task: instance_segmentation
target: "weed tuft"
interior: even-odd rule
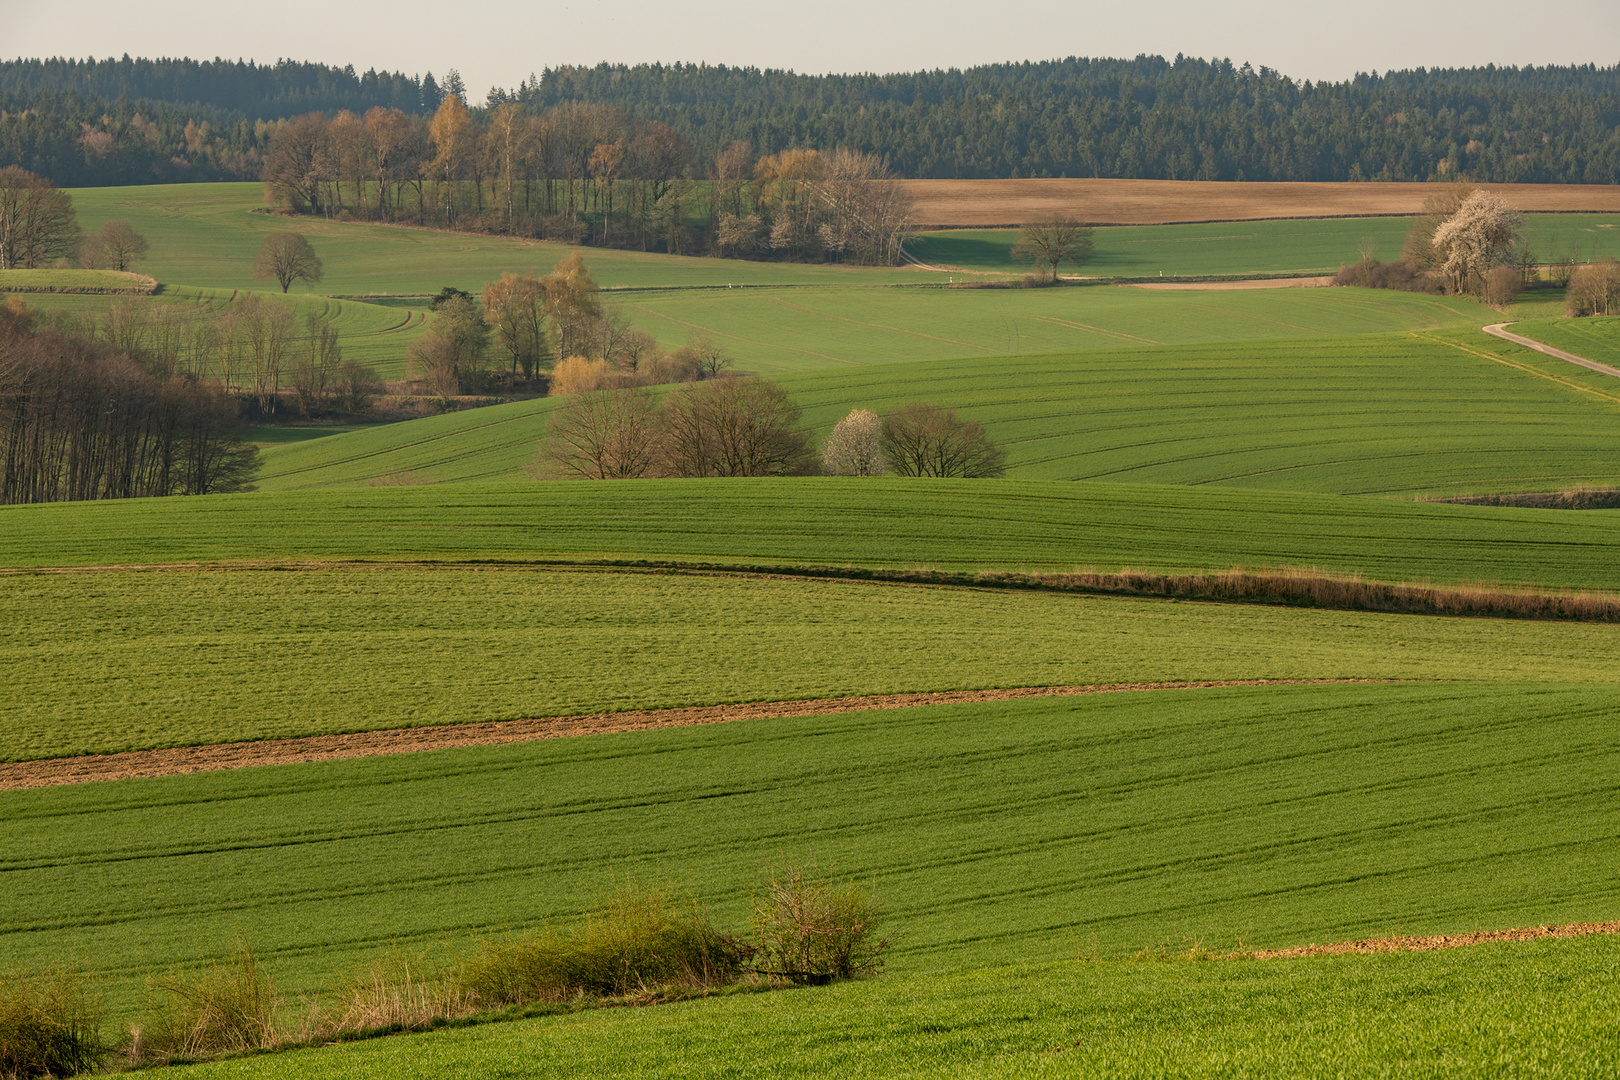
[[[0,1078],[63,1077],[90,1071],[99,1066],[108,1053],[100,1036],[98,1003],[89,994],[82,978],[62,971],[35,975],[16,973],[0,976]]]
[[[693,903],[679,904],[669,889],[637,893],[626,885],[571,933],[553,927],[512,939],[487,942],[463,963],[458,980],[460,988],[486,1008],[584,997],[659,997],[704,989],[733,981],[740,975],[749,947],[717,931],[703,909]]]
[[[840,881],[832,877],[809,874],[801,866],[775,870],[767,890],[755,896],[752,923],[759,960],[758,973],[784,978],[798,984],[817,985],[879,972],[893,943],[878,934],[883,912],[870,891],[852,880]]]
[[[202,1057],[273,1047],[285,1040],[278,1024],[279,1000],[271,978],[261,969],[253,948],[244,941],[238,941],[230,958],[199,972],[178,971],[152,984],[161,997],[147,1025],[135,1033],[129,1053],[132,1063]]]

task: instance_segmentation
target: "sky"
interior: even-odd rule
[[[533,72],[566,63],[681,61],[792,69],[804,73],[909,71],[1007,61],[1150,54],[1228,59],[1270,67],[1298,79],[1341,80],[1360,72],[1416,67],[1590,63],[1620,64],[1620,1],[1561,0],[1555,13],[1540,13],[1522,0],[1361,0],[1346,3],[1264,0],[1217,6],[1201,0],[1009,0],[988,4],[983,0],[766,2],[670,3],[665,0],[497,0],[461,5],[438,0],[392,0],[385,4],[293,5],[221,4],[216,0],[0,0],[0,58],[55,56],[182,56],[275,61],[283,57],[438,76],[459,69],[474,101],[492,86],[513,87]]]

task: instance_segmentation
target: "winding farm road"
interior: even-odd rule
[[[1620,369],[1594,361],[1563,351],[1506,330],[1508,323],[1499,323],[1486,326],[1482,328],[1485,333],[1510,342],[1609,376],[1620,378]]]

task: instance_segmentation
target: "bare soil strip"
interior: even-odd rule
[[[1481,944],[1620,933],[1620,920],[1600,923],[1578,923],[1555,926],[1527,927],[1457,934],[1410,937],[1406,936],[1366,939],[1322,945],[1312,945],[1239,954],[1258,959],[1293,958],[1335,955],[1422,951],[1463,947]]]
[[[1231,281],[1174,281],[1130,283],[1127,287],[1156,290],[1184,290],[1219,291],[1294,288],[1317,288],[1334,286],[1334,277],[1287,277]]]
[[[1264,679],[1060,686],[879,695],[676,708],[432,726],[49,759],[0,764],[0,791],[163,776],[406,753],[769,718],[832,715],[846,712],[950,704],[1145,691],[1281,685],[1317,685],[1392,681],[1356,679]]]
[[[1090,179],[1019,179],[1011,180],[908,180],[900,182],[916,201],[916,220],[923,229],[1014,227],[1058,214],[1095,224],[1158,224],[1300,218],[1413,215],[1422,212],[1423,201],[1443,186],[1427,183],[1216,182]],[[1620,212],[1620,185],[1487,184],[1515,208],[1524,212]]]
[[[1483,332],[1504,340],[1583,367],[1599,373],[1620,378],[1620,369],[1581,357],[1534,340],[1508,331],[1506,322],[1484,326]]]

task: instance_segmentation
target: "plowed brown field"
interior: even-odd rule
[[[1420,212],[1425,199],[1442,188],[1432,183],[1256,183],[1093,179],[1017,179],[1009,180],[903,180],[916,202],[919,228],[962,228],[1016,226],[1057,213],[1095,224],[1153,224],[1298,218],[1404,215]],[[1562,185],[1486,184],[1522,212],[1620,212],[1620,185]]]

